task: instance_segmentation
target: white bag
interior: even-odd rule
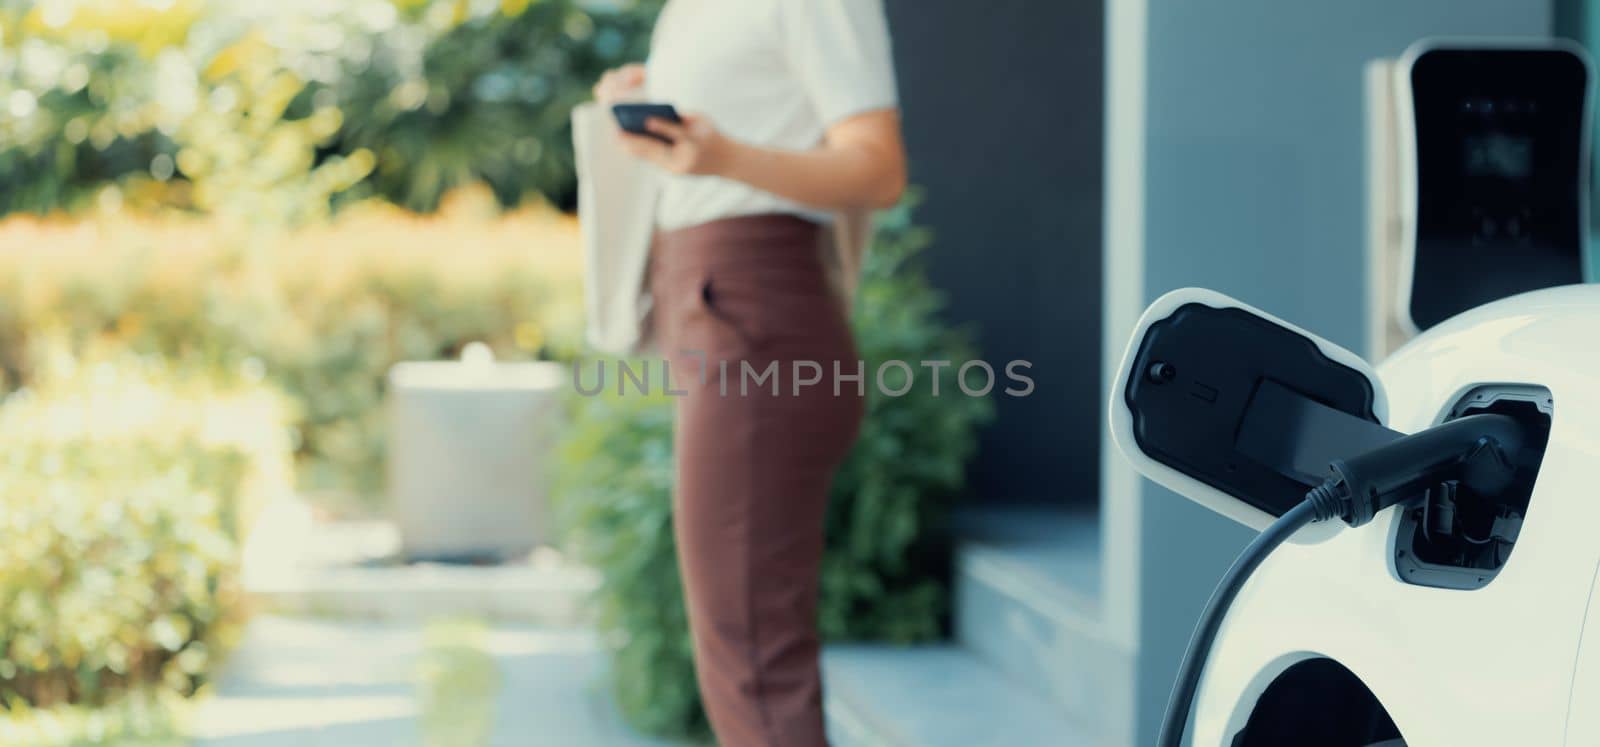
[[[654,230],[654,211],[660,187],[651,166],[627,154],[615,136],[609,110],[593,101],[576,106],[572,115],[575,159],[579,183],[578,211],[585,254],[586,339],[596,351],[629,355],[640,351],[651,306],[645,277]],[[820,248],[826,269],[847,310],[856,290],[872,223],[869,211],[853,210],[836,213],[833,231],[824,233],[825,246]]]
[[[629,355],[639,348],[650,305],[644,284],[650,246],[652,242],[658,184],[646,164],[628,154],[615,137],[609,111],[592,101],[575,107],[572,116],[575,158],[579,184],[578,206],[585,261],[586,338],[589,345],[601,352]]]

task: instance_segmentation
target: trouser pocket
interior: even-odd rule
[[[759,349],[761,340],[758,317],[760,298],[743,298],[736,292],[729,293],[729,284],[707,273],[698,283],[695,305],[699,313],[710,322],[708,333],[703,337],[707,351],[751,351]]]

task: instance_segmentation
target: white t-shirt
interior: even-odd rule
[[[829,127],[857,114],[896,107],[898,97],[882,0],[669,0],[657,23],[647,68],[649,100],[673,104],[680,112],[706,115],[726,136],[761,147],[800,151],[818,147]],[[735,181],[714,177],[665,175],[657,209],[657,226],[666,230],[689,227],[717,219],[763,213],[793,213],[825,223],[829,212],[809,208]]]

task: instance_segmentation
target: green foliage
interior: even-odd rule
[[[179,694],[157,689],[145,689],[118,696],[108,703],[97,705],[60,705],[46,708],[16,707],[0,716],[0,743],[10,747],[185,747],[193,741],[184,736],[184,724],[191,712],[191,702]]]
[[[581,560],[601,570],[602,582],[595,599],[599,624],[612,655],[612,684],[619,707],[633,725],[646,733],[679,736],[704,733],[706,724],[697,692],[672,526],[672,401],[658,390],[650,395],[600,396],[578,400],[573,426],[563,435],[553,496]]]
[[[122,27],[100,14],[85,14],[76,27],[57,24],[32,2],[5,0],[0,8],[0,138],[0,212],[23,210],[42,212],[83,203],[103,184],[148,170],[156,154],[175,152],[175,145],[160,125],[167,119],[158,94],[158,65],[133,37],[146,34],[152,39],[168,39],[185,34],[193,19],[188,3],[176,3],[167,11],[146,13],[138,27]]]
[[[348,117],[335,142],[340,153],[369,149],[378,154],[377,171],[369,184],[380,196],[414,210],[431,210],[451,186],[478,181],[488,182],[503,205],[517,204],[527,192],[541,194],[560,205],[572,205],[575,186],[569,114],[574,106],[589,97],[590,88],[606,69],[645,58],[649,31],[660,6],[659,0],[600,3],[569,0],[502,2],[498,12],[470,15],[456,23],[462,4],[432,3],[412,11],[399,29],[372,36],[372,54],[350,56],[342,61],[345,72],[328,86]],[[418,50],[408,41],[420,35],[428,39]]]
[[[287,485],[287,475],[270,473],[288,466],[286,429],[275,396],[256,388],[178,375],[142,360],[116,360],[85,366],[64,357],[38,387],[9,396],[0,407],[0,511],[0,627],[0,721],[18,730],[36,709],[105,705],[133,689],[188,694],[203,684],[238,620],[237,553],[244,514],[259,491]]]
[[[93,196],[101,207],[125,202],[193,208],[221,214],[254,228],[292,225],[325,215],[332,197],[368,175],[373,159],[369,152],[318,154],[341,123],[341,113],[327,105],[290,113],[289,104],[308,88],[305,80],[289,70],[288,51],[257,43],[224,9],[238,9],[232,4],[178,0],[160,7],[95,1],[79,3],[9,4],[0,9],[0,28],[17,31],[0,37],[0,100],[10,116],[0,120],[0,209],[40,211],[79,207]],[[237,42],[215,32],[220,28],[240,36]]]
[[[642,58],[660,0],[626,0],[604,3],[581,0],[510,0],[494,3],[436,0],[250,3],[180,0],[159,4],[95,0],[41,4],[0,0],[0,161],[0,211],[44,211],[108,200],[191,208],[233,216],[251,225],[293,224],[320,217],[334,200],[376,194],[412,209],[431,211],[453,186],[487,182],[503,205],[514,205],[532,193],[569,206],[575,190],[568,113],[605,69]]]
[[[613,655],[611,681],[622,711],[638,729],[659,735],[700,736],[707,730],[696,687],[672,529],[672,401],[662,393],[648,398],[631,391],[628,396],[599,396],[576,401],[574,423],[562,444],[554,493],[578,555],[603,574],[597,600],[600,622]],[[942,636],[948,614],[948,538],[944,527],[949,498],[963,485],[965,467],[976,448],[976,427],[991,416],[992,402],[958,394],[953,366],[940,369],[939,398],[923,370],[910,395],[887,397],[868,386],[867,416],[860,439],[835,481],[827,525],[827,547],[822,570],[820,625],[825,637],[912,643]],[[969,360],[977,357],[969,335],[937,320],[942,301],[916,267],[915,257],[929,242],[928,232],[912,225],[909,204],[883,216],[853,317],[858,346],[872,371],[881,360]]]
[[[25,386],[35,381],[53,344],[75,351],[110,345],[189,364],[261,377],[293,399],[301,487],[332,508],[359,511],[374,509],[382,495],[386,422],[383,404],[387,372],[397,361],[453,358],[468,342],[483,341],[506,360],[558,356],[574,345],[579,308],[576,234],[568,219],[531,210],[484,221],[453,208],[435,217],[417,218],[392,209],[348,211],[331,224],[288,234],[283,241],[245,251],[218,242],[208,223],[116,219],[95,230],[15,219],[0,228],[0,246],[15,244],[14,251],[0,251],[0,379]],[[440,251],[454,242],[471,244],[472,253]]]
[[[932,242],[930,233],[912,223],[913,198],[882,217],[872,250],[867,255],[864,277],[853,315],[854,332],[869,372],[885,361],[950,360],[956,364],[938,369],[937,390],[925,368],[919,370],[912,392],[900,398],[884,396],[868,386],[867,413],[858,442],[837,476],[828,520],[829,552],[824,559],[820,628],[829,638],[862,638],[908,643],[938,636],[948,612],[947,577],[931,570],[948,568],[947,499],[964,485],[966,468],[977,448],[977,427],[992,418],[992,401],[960,394],[955,367],[980,355],[967,330],[949,328],[938,319],[945,302],[916,265],[915,256]]]

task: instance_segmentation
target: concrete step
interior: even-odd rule
[[[1092,734],[1074,725],[1059,707],[989,666],[972,653],[950,645],[909,648],[878,646],[834,646],[826,650],[823,661],[830,737],[835,747],[1073,747],[1098,744]]]
[[[530,564],[484,567],[421,564],[384,567],[316,569],[272,581],[253,580],[245,590],[259,609],[283,614],[375,620],[420,622],[443,617],[468,617],[493,621],[563,626],[585,625],[590,621],[589,599],[597,583],[596,575],[584,568],[546,567]]]
[[[391,521],[318,521],[304,502],[285,498],[266,507],[244,545],[242,576],[245,591],[260,610],[277,613],[404,622],[463,616],[496,621],[559,626],[580,626],[590,621],[589,599],[599,582],[598,574],[545,547],[516,562],[485,566],[398,562],[399,535]]]
[[[962,525],[971,528],[957,555],[955,620],[957,642],[996,669],[1058,707],[1069,717],[1107,744],[1130,744],[1136,661],[1132,651],[1109,631],[1099,611],[1100,553],[1098,517],[1092,513],[1032,508],[990,509],[962,517]]]
[[[438,626],[404,622],[308,619],[259,614],[252,620],[209,694],[197,701],[194,717],[185,724],[197,747],[389,747],[400,745],[480,745],[484,747],[676,747],[673,743],[637,736],[624,725],[602,682],[607,658],[597,636],[588,630],[509,624],[448,623]]]

